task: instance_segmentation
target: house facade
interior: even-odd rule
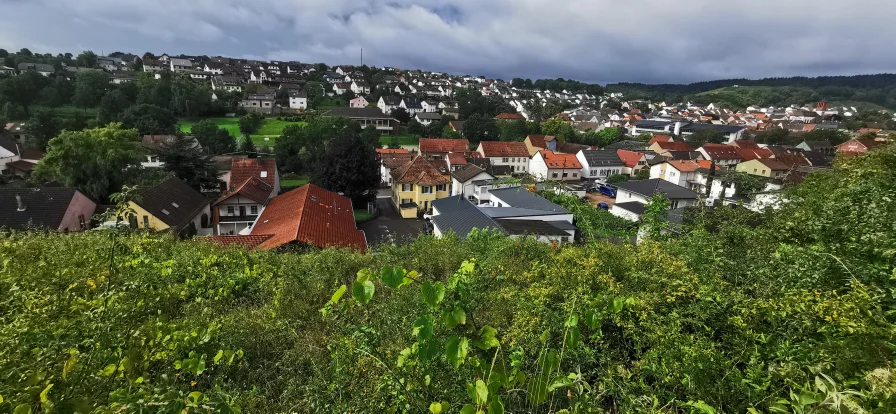
[[[581,177],[587,179],[599,179],[604,180],[610,176],[623,173],[625,165],[619,157],[616,151],[610,150],[581,150],[576,155],[576,159],[582,164]]]
[[[199,235],[211,235],[213,231],[209,199],[176,178],[172,177],[162,183],[141,190],[136,201],[129,202],[129,206],[136,214],[130,218],[130,227],[166,231],[171,231],[177,234],[188,234],[194,232]]]
[[[529,152],[524,143],[520,142],[482,141],[476,151],[484,158],[488,158],[493,166],[509,166],[514,174],[527,174],[529,171]]]
[[[540,151],[544,150],[557,151],[557,141],[555,136],[534,135],[530,135],[523,141],[529,153],[530,158]]]
[[[432,164],[432,160],[426,159],[423,155],[418,155],[405,164],[391,171],[392,179],[392,200],[403,218],[415,218],[420,214],[429,211],[434,200],[449,197],[450,178],[442,173]]]
[[[266,114],[275,114],[279,112],[278,108],[275,104],[275,98],[274,94],[250,94],[239,103],[241,107],[248,111]]]
[[[90,221],[96,210],[97,204],[75,188],[53,187],[36,187],[34,188],[0,188],[0,228],[23,230],[32,228],[74,232],[88,229]]]
[[[582,166],[575,155],[556,153],[552,151],[545,150],[539,152],[530,160],[529,167],[529,173],[535,177],[538,181],[580,181]]]
[[[276,196],[273,186],[264,181],[259,177],[251,177],[227,191],[212,205],[216,230],[215,234],[222,235],[248,234],[256,220],[264,209],[270,199]]]
[[[308,102],[307,93],[303,91],[293,90],[289,92],[289,105],[290,109],[304,110],[308,108]]]

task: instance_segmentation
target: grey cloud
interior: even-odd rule
[[[735,4],[713,0],[693,0],[685,4],[663,0],[635,0],[623,3],[609,0],[227,0],[46,0],[24,1],[0,0],[0,47],[54,52],[113,51],[201,54],[347,64],[358,64],[363,46],[365,63],[473,74],[509,79],[513,77],[563,77],[595,82],[683,82],[723,78],[892,72],[896,62],[890,43],[896,30],[888,20],[896,9],[888,0],[743,2]]]

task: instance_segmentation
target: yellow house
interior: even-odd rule
[[[449,197],[450,176],[442,172],[429,160],[425,159],[422,155],[418,155],[403,165],[391,171],[392,181],[393,202],[397,207],[403,218],[416,218],[420,212],[429,212],[433,200]]]
[[[135,200],[130,202],[129,206],[136,214],[129,218],[131,227],[149,229],[179,233],[189,229],[195,229],[195,234],[208,235],[212,233],[212,222],[210,214],[209,200],[200,193],[176,178],[172,177],[162,183],[140,190]]]
[[[788,173],[791,168],[788,165],[774,159],[755,159],[750,161],[742,162],[735,167],[736,171],[758,176],[770,178],[782,178]]]

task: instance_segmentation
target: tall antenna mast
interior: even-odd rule
[[[362,46],[360,50],[361,54],[361,66],[363,66],[363,48]]]

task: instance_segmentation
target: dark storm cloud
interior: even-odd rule
[[[657,0],[610,1],[606,0],[195,0],[30,0],[0,0],[0,47],[15,49],[26,47],[43,52],[114,51],[201,54],[342,64],[358,64],[362,47],[365,63],[473,74],[508,79],[515,77],[560,77],[600,82],[634,81],[653,82],[680,82],[723,78],[894,72],[896,61],[890,42],[896,32],[889,20],[896,8],[890,1],[876,0],[754,1],[734,4],[712,0],[693,0],[686,3]]]

